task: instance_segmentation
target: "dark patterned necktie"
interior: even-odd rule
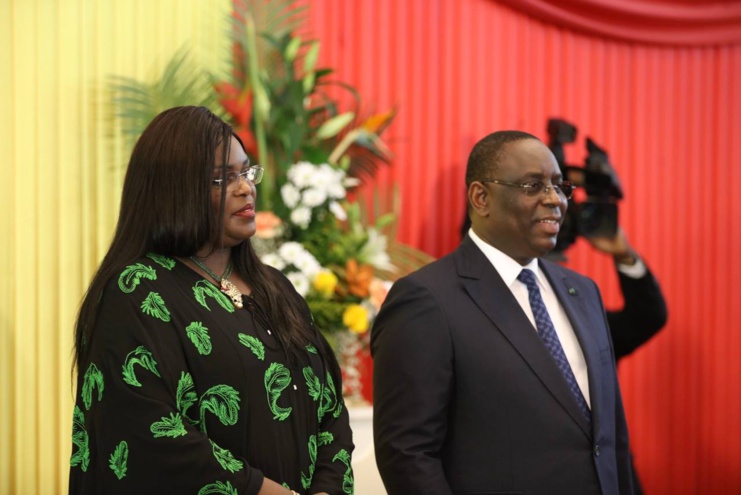
[[[517,278],[527,286],[530,304],[535,320],[538,333],[563,375],[571,392],[575,399],[579,408],[586,419],[591,430],[591,413],[574,375],[557,335],[537,285],[535,275],[531,270],[523,269]]]

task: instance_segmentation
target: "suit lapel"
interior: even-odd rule
[[[505,284],[496,270],[468,235],[455,253],[458,273],[466,292],[480,309],[512,345],[555,398],[579,425],[587,436],[591,436],[586,422],[573,398],[566,382],[550,354],[537,334],[530,321],[509,289]],[[592,363],[588,362],[588,367],[592,369]]]

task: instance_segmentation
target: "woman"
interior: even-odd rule
[[[244,494],[353,493],[350,457],[353,447],[347,412],[342,401],[339,368],[331,350],[313,324],[307,306],[282,273],[261,263],[248,240],[255,232],[256,185],[262,177],[262,169],[251,165],[239,140],[227,124],[203,107],[179,107],[162,112],[148,126],[134,148],[125,179],[116,235],[83,301],[76,326],[76,353],[78,391],[73,424],[70,493]]]

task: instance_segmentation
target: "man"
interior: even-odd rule
[[[534,136],[516,130],[490,134],[475,145],[469,157],[466,178],[473,228],[455,252],[394,283],[377,318],[370,338],[374,362],[374,441],[379,471],[389,494],[517,493],[538,494],[631,494],[632,490],[627,431],[615,369],[615,361],[599,291],[592,280],[541,258],[553,250],[573,186],[563,182],[556,160],[548,147]]]

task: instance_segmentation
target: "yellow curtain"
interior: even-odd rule
[[[0,182],[0,387],[0,493],[57,494],[66,492],[71,448],[71,416],[74,392],[70,369],[74,321],[79,302],[109,242],[117,216],[122,178],[128,153],[118,130],[111,123],[111,102],[106,88],[109,75],[121,75],[146,80],[155,75],[181,46],[189,46],[194,61],[213,70],[224,58],[229,0],[0,0]]]

